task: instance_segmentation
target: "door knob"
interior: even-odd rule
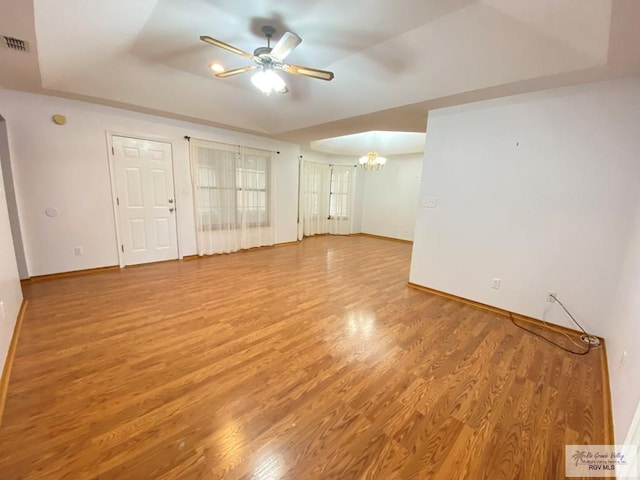
[[[169,202],[170,204],[174,202],[173,198],[169,198],[168,200],[168,204]]]
[[[170,209],[169,207],[169,212],[171,213],[175,210],[172,206]]]

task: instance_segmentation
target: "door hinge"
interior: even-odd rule
[[[119,197],[116,198],[117,203],[118,207],[120,205],[119,198]]]
[[[113,146],[111,147],[112,153],[112,155],[115,155],[115,151]]]
[[[125,246],[121,245],[121,250],[123,254],[124,252],[124,247]]]

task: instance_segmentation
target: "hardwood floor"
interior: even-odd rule
[[[600,348],[583,357],[572,356],[514,327],[506,317],[407,287],[411,245],[365,237],[317,237],[292,245],[182,262],[171,262],[30,283],[25,289],[29,301],[18,345],[0,437],[0,479],[296,479],[564,479],[564,444],[605,443]]]

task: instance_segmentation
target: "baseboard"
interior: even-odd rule
[[[222,255],[247,252],[252,252],[257,250],[277,248],[279,247],[290,246],[298,244],[302,240],[296,240],[294,241],[277,243],[272,245],[266,245],[255,247],[245,248],[231,252],[225,253],[217,253],[202,255],[195,254],[193,255],[185,255],[182,260],[189,261],[201,258],[211,257],[217,255]]]
[[[231,253],[235,253],[252,252],[261,250],[277,248],[285,246],[289,246],[294,245],[299,243],[298,239],[297,241],[288,242],[276,243],[272,245],[266,245],[255,247],[248,248],[239,250]]]
[[[554,324],[550,324],[539,319],[514,312],[509,311],[501,308],[489,305],[435,289],[410,282],[406,284],[412,288],[430,293],[456,301],[470,305],[508,317],[512,315],[515,318],[535,324],[538,326],[543,326],[552,330],[579,336],[583,334],[583,332],[564,326]],[[604,345],[604,339],[598,337],[603,345]]]
[[[0,379],[0,426],[2,425],[2,421],[10,377],[11,372],[17,346],[20,331],[28,300],[23,300],[16,320],[10,344],[5,361],[2,373],[2,377]]]
[[[378,235],[367,233],[353,233],[355,234],[351,234],[351,236],[362,236],[366,237],[386,240],[393,241],[401,243],[409,244],[413,244],[412,240],[399,239],[397,238]]]
[[[628,445],[640,445],[640,401],[637,405],[636,410],[633,417],[630,425],[626,434],[623,444]]]
[[[356,234],[339,235],[327,233],[313,233],[315,234],[307,235],[303,235],[303,239],[308,238],[324,237],[335,236],[343,236],[358,235]]]
[[[35,282],[63,278],[72,277],[96,273],[102,273],[106,271],[114,270],[118,270],[121,268],[117,265],[110,266],[100,267],[95,268],[63,272],[29,277],[28,279],[22,279],[21,283]]]
[[[339,234],[323,233],[319,233],[311,235],[306,235],[302,238],[309,238],[331,236],[336,236],[343,237],[347,236],[351,237],[360,236],[378,239],[391,241],[408,244],[413,244],[413,241],[391,237],[384,236],[367,233],[359,233]]]
[[[101,267],[57,273],[35,276],[21,280],[22,284],[41,281],[78,276],[96,273],[101,273],[112,270],[121,270],[118,265]],[[278,243],[273,245],[269,245],[247,249],[243,249],[231,253],[238,253],[246,251],[252,251],[258,249],[266,249],[284,246],[291,246],[299,243],[301,241],[297,240],[295,241]],[[158,262],[145,263],[136,265],[129,265],[124,268],[141,267],[155,263],[161,263],[165,262],[178,261],[178,259],[171,259]],[[182,261],[190,261],[210,255],[200,256],[197,254],[183,256]]]
[[[602,339],[600,339],[603,350],[601,360],[601,372],[603,380],[603,406],[604,410],[603,414],[604,420],[604,430],[605,439],[604,444],[611,445],[616,444],[615,440],[613,420],[612,403],[608,362],[606,347],[606,342]]]
[[[500,315],[517,318],[521,320],[529,322],[538,326],[542,326],[563,333],[567,333],[580,336],[583,332],[559,325],[545,323],[541,320],[475,301],[469,299],[431,288],[408,282],[408,286],[414,289],[440,296],[451,300],[466,304],[495,313]],[[604,444],[611,445],[615,445],[615,440],[613,422],[612,405],[608,364],[606,348],[606,341],[598,336],[601,346],[596,348],[602,348],[601,357],[601,373],[603,381],[603,398],[604,440]]]
[[[296,240],[294,241],[284,242],[275,244],[275,245],[272,246],[274,247],[289,246],[296,245],[302,241],[300,240]]]

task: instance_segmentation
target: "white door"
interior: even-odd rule
[[[120,248],[124,256],[124,265],[130,265],[174,259],[178,258],[176,221],[171,144],[117,136],[113,136],[112,141],[116,178],[117,205],[121,240]]]

